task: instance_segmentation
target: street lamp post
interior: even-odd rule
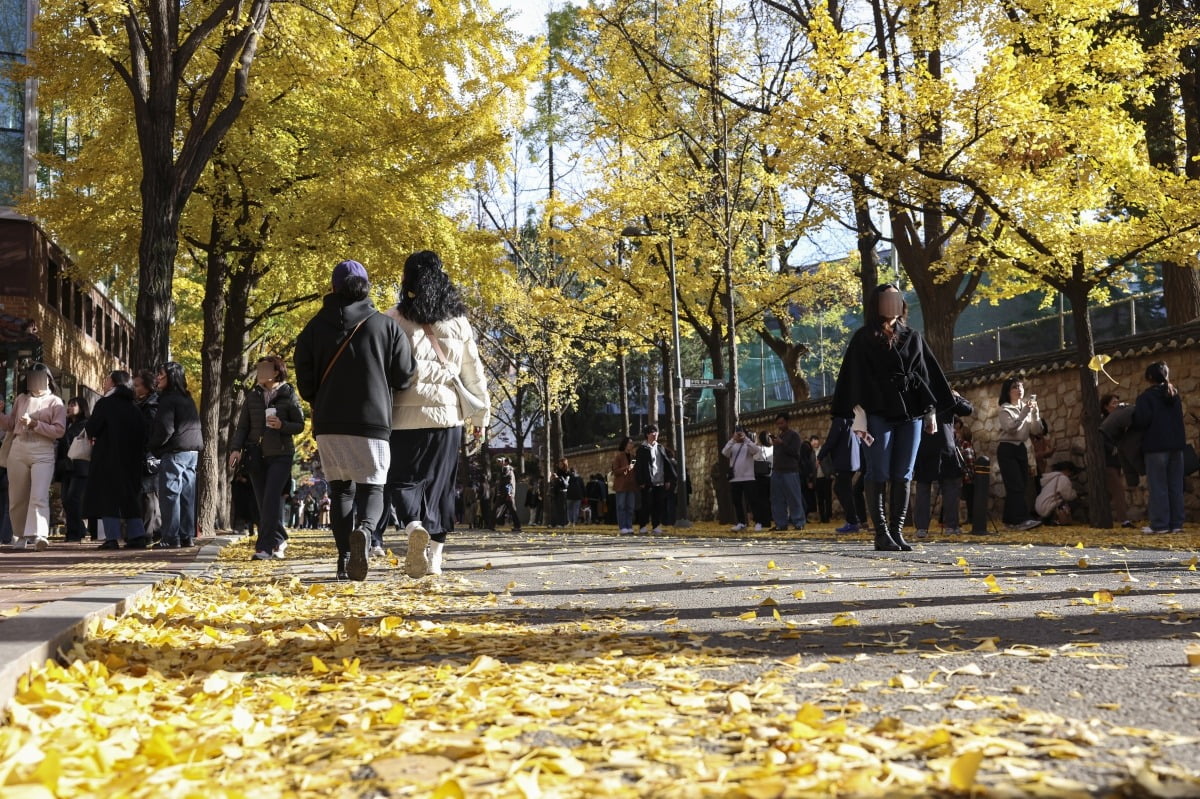
[[[685,428],[684,421],[684,379],[682,371],[680,326],[679,322],[678,291],[673,234],[669,229],[667,233],[669,282],[672,302],[672,327],[676,380],[676,446],[678,455],[677,496],[675,527],[687,528],[693,525],[688,518],[688,501]],[[639,238],[655,235],[654,231],[641,229],[635,226],[623,228],[622,237],[631,238]]]

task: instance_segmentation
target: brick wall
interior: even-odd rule
[[[998,429],[998,397],[1001,384],[1010,374],[1023,374],[1027,392],[1037,394],[1043,417],[1049,424],[1055,450],[1050,460],[1070,459],[1083,465],[1084,444],[1081,423],[1082,408],[1078,368],[1071,352],[1014,359],[972,370],[952,373],[950,383],[973,403],[977,412],[965,422],[973,432],[976,452],[993,458],[992,514],[998,516],[1004,493],[994,456]],[[1186,411],[1200,414],[1200,322],[1185,326],[1105,343],[1097,351],[1113,358],[1106,368],[1117,384],[1100,374],[1097,392],[1117,394],[1131,404],[1146,386],[1142,375],[1147,364],[1164,359],[1171,368],[1172,379],[1182,393]],[[716,493],[711,473],[719,455],[714,424],[706,424],[687,431],[687,463],[693,486],[691,517],[698,520],[716,519]],[[820,400],[789,407],[793,427],[804,435],[815,434],[824,437],[829,425],[829,401]],[[608,473],[615,443],[575,449],[566,453],[580,474]],[[1188,520],[1200,520],[1200,499],[1194,476],[1189,478],[1185,499]],[[1145,493],[1144,484],[1128,493],[1132,516],[1144,519]],[[775,409],[767,413],[744,416],[742,422],[754,430],[771,428]],[[1200,447],[1200,428],[1189,414],[1186,418],[1189,442]]]

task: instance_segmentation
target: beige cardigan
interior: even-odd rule
[[[485,410],[477,418],[464,418],[457,394],[447,370],[442,366],[435,349],[422,326],[405,318],[393,307],[385,312],[404,329],[410,339],[417,364],[416,376],[410,388],[393,394],[392,429],[410,429],[452,428],[464,425],[486,429],[490,420],[490,411]],[[490,399],[484,369],[472,328],[465,316],[436,323],[433,327],[451,371],[458,373],[464,385],[475,395],[484,398],[490,408]]]

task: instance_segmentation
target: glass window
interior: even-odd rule
[[[28,0],[0,0],[0,53],[15,57],[23,58],[26,50],[27,15]]]
[[[22,193],[24,186],[23,176],[24,172],[24,148],[23,135],[19,132],[0,131],[0,206],[9,204]]]

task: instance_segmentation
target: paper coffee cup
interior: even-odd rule
[[[277,409],[272,407],[265,408],[265,413],[266,417],[277,417]]]

